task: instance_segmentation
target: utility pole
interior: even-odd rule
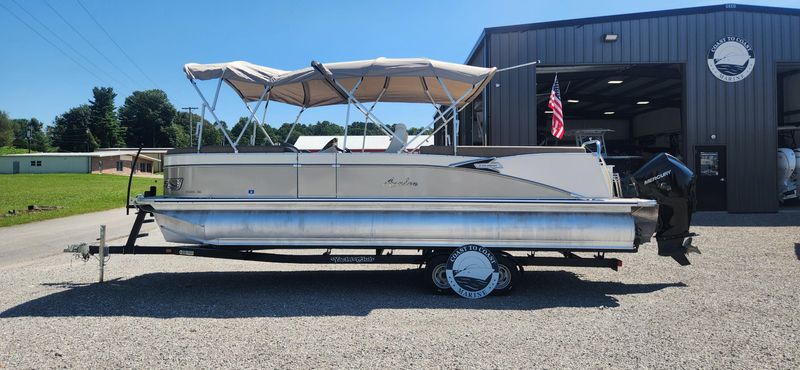
[[[189,118],[189,128],[190,140],[189,147],[193,147],[193,121],[192,110],[195,110],[199,108],[197,107],[183,107],[182,110],[188,110]]]
[[[29,155],[31,152],[32,131],[32,128],[30,122],[27,128],[27,132],[28,150]]]

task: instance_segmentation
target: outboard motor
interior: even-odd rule
[[[787,148],[778,148],[777,153],[777,170],[778,192],[778,200],[781,202],[798,197],[797,183],[793,180],[797,175],[798,168],[800,168],[800,164],[797,163],[798,157],[800,157],[800,152],[798,151]]]
[[[658,218],[655,235],[658,245],[658,255],[663,256],[670,256],[683,266],[691,264],[685,254],[691,252],[699,253],[698,249],[691,245],[692,238],[695,234],[689,231],[692,215],[696,205],[695,190],[696,177],[692,171],[672,155],[661,153],[655,157],[630,176],[628,181],[632,186],[636,197],[656,200],[659,205]]]

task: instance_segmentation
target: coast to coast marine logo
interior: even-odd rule
[[[485,248],[477,245],[466,245],[452,252],[447,261],[446,268],[446,274],[447,280],[452,289],[458,294],[463,297],[473,299],[481,298],[491,293],[498,284],[499,276],[499,270],[497,261],[492,252]]]
[[[729,82],[735,82],[740,81],[747,77],[753,70],[755,63],[755,59],[753,49],[749,42],[740,37],[726,36],[716,41],[709,51],[707,58],[708,66],[712,74],[722,81]]]

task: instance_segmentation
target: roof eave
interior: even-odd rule
[[[717,5],[672,9],[602,16],[571,19],[503,26],[485,28],[479,40],[479,44],[487,35],[494,33],[515,32],[559,27],[574,26],[596,23],[603,23],[627,20],[683,15],[702,14],[725,11],[742,11],[790,15],[796,15],[800,16],[800,9],[794,8],[775,7],[755,5],[733,4],[721,4]]]

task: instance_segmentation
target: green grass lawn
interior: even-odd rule
[[[37,221],[115,208],[124,206],[127,189],[128,177],[116,175],[84,174],[0,174],[0,227]],[[163,189],[161,178],[134,177],[131,192],[133,196],[141,194],[151,186],[156,186],[160,195]],[[27,210],[27,205],[58,206],[63,208],[55,210],[9,216],[5,216],[10,209]]]

